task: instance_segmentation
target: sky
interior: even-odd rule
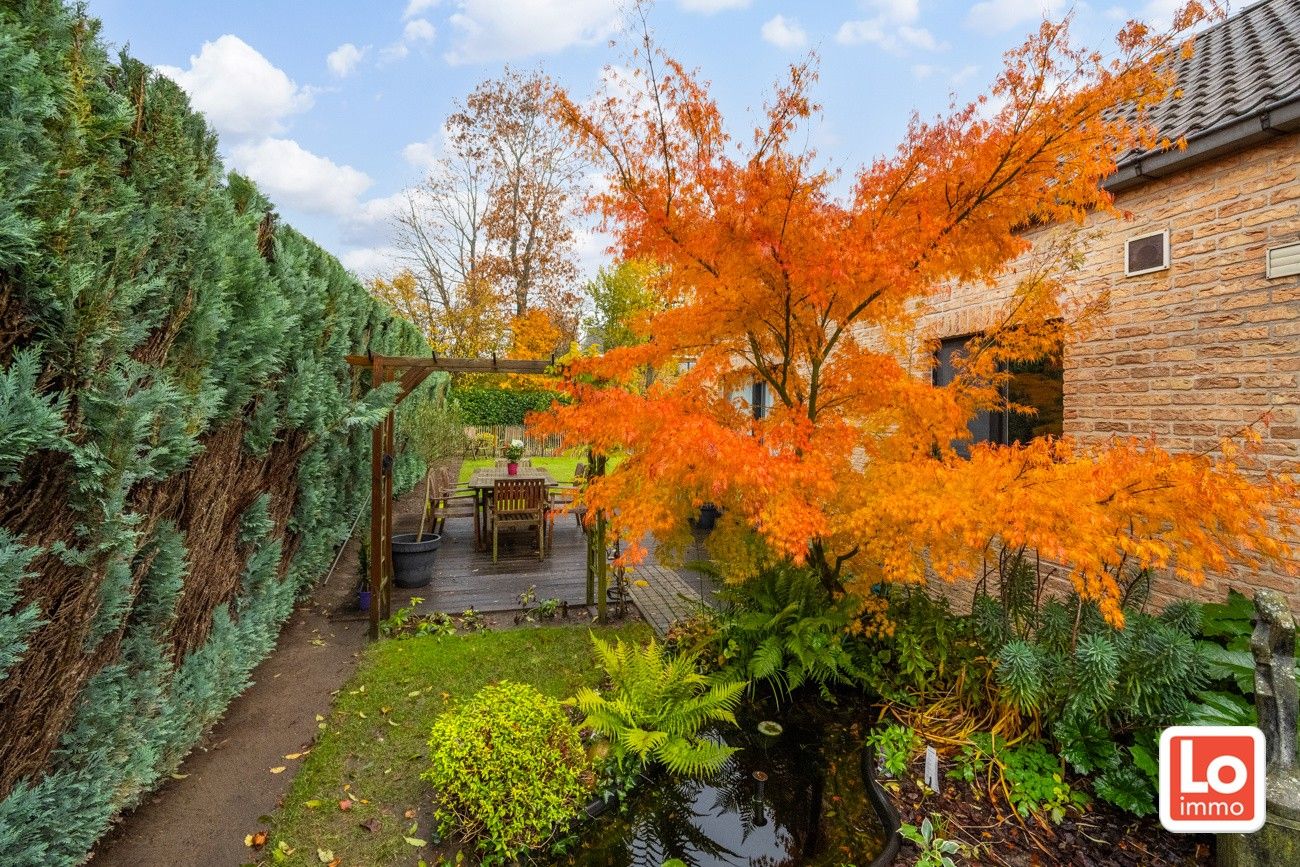
[[[179,3],[174,0],[89,0],[89,12],[103,21],[103,37],[179,82],[218,133],[226,165],[251,177],[276,205],[282,218],[326,248],[362,278],[393,272],[401,264],[391,228],[395,210],[440,152],[442,124],[457,100],[508,65],[542,68],[578,98],[596,92],[604,66],[622,62],[621,49],[612,46],[627,21],[618,0],[232,0]],[[807,126],[807,143],[849,179],[858,167],[895,150],[914,111],[928,118],[987,90],[1005,51],[1019,44],[1044,16],[1074,12],[1076,40],[1104,50],[1113,46],[1113,34],[1130,17],[1166,26],[1175,3],[1168,0],[887,0],[657,0],[649,15],[657,43],[709,81],[732,133],[746,138],[767,95],[789,65],[816,50],[822,79],[814,92],[824,111]],[[606,259],[607,240],[584,228],[577,243],[580,268],[588,275]]]

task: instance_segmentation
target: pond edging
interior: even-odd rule
[[[874,747],[866,744],[861,751],[862,775],[868,782],[867,793],[886,833],[885,849],[870,862],[869,867],[890,867],[897,857],[901,846],[901,817],[888,794],[880,785],[876,779],[874,771],[876,764]]]

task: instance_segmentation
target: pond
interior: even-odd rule
[[[659,774],[644,781],[621,808],[615,807],[593,820],[575,848],[561,864],[657,867],[675,857],[694,867],[718,865],[803,865],[807,867],[867,866],[884,850],[887,833],[871,794],[863,741],[865,708],[803,702],[778,711],[753,707],[740,715],[741,728],[718,731],[717,736],[740,749],[717,776],[703,780],[682,780]],[[772,730],[771,722],[778,723],[778,734],[764,734],[759,729]]]

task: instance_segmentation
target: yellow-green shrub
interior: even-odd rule
[[[585,789],[583,778],[587,765],[579,734],[560,704],[528,685],[503,681],[480,690],[471,700],[436,721],[430,739],[431,767],[421,776],[435,785],[435,817],[442,833],[476,845],[486,864],[504,863],[527,851],[539,848],[578,814]]]

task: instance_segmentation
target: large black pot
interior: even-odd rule
[[[719,509],[714,504],[706,504],[701,506],[696,525],[700,530],[713,530],[715,526],[717,519],[721,514]]]
[[[424,587],[429,584],[432,578],[432,569],[441,538],[438,534],[426,533],[422,541],[416,542],[417,534],[394,534],[392,541],[394,584],[398,587],[408,589]]]

